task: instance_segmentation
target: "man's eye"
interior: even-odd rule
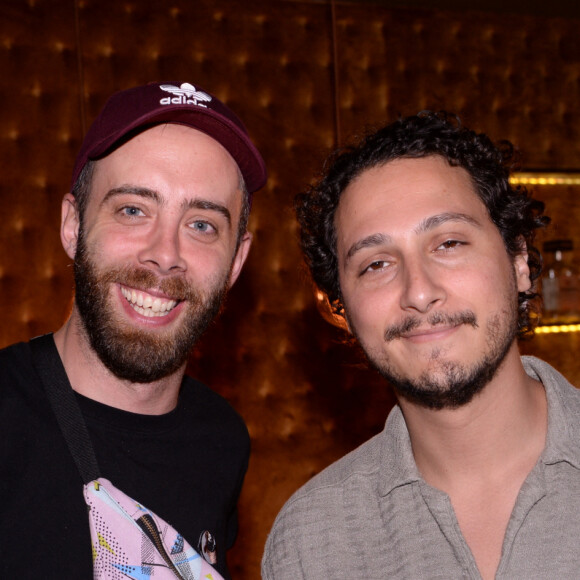
[[[383,260],[378,260],[371,263],[367,266],[363,272],[363,274],[367,272],[379,271],[385,268],[388,264],[389,263]]]
[[[441,245],[437,247],[445,250],[448,249],[451,249],[464,245],[464,243],[460,241],[456,240],[447,240],[441,244]]]
[[[207,222],[203,221],[194,221],[191,226],[194,231],[202,233],[214,233],[215,229],[212,225]]]
[[[144,215],[141,209],[131,206],[122,208],[122,213],[128,217],[137,217],[143,215]]]

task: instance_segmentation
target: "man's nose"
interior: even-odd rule
[[[139,253],[138,258],[141,263],[150,267],[153,267],[163,274],[182,272],[186,270],[187,265],[182,255],[182,251],[178,228],[169,224],[160,223],[156,225],[154,231],[150,233],[144,246]]]
[[[405,261],[403,269],[403,275],[402,279],[403,285],[401,296],[401,308],[405,310],[412,310],[422,313],[427,313],[436,303],[445,301],[446,295],[441,277],[441,273],[437,271],[436,267],[423,258],[414,258]]]

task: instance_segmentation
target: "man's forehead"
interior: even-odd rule
[[[241,180],[241,172],[237,163],[228,151],[216,140],[202,131],[176,123],[166,123],[148,128],[120,144],[106,155],[94,161],[97,172],[104,167],[109,167],[118,162],[124,163],[128,160],[134,160],[135,164],[141,163],[144,155],[154,155],[160,165],[177,163],[183,160],[187,164],[192,164],[200,160],[204,160],[203,167],[204,171],[216,170],[219,174],[229,166],[235,169],[236,173]]]
[[[157,195],[149,197],[165,204],[172,199],[179,199],[181,204],[194,206],[198,197],[206,199],[211,192],[210,198],[219,198],[223,203],[235,193],[234,200],[245,195],[243,178],[237,163],[224,147],[209,135],[190,127],[173,123],[153,126],[138,134],[104,157],[93,162],[91,198],[103,200],[111,190],[123,191],[128,194],[132,191],[154,191]]]
[[[170,142],[175,139],[185,140],[189,141],[188,147],[183,148],[185,152],[207,149],[214,150],[219,150],[222,154],[230,159],[235,166],[239,168],[237,163],[229,152],[221,143],[205,132],[189,126],[175,122],[170,122],[153,125],[133,134],[130,134],[116,144],[114,148],[101,157],[100,160],[106,159],[117,152],[121,154],[144,145],[151,145],[153,148],[158,141],[166,141]]]
[[[436,198],[452,192],[457,200],[463,198],[469,202],[476,201],[483,204],[475,183],[470,173],[462,167],[452,165],[444,158],[438,155],[433,155],[418,158],[402,157],[375,165],[360,172],[343,190],[338,203],[338,209],[346,202],[357,202],[364,203],[371,199],[378,203],[382,203],[384,198],[392,197],[391,201],[394,209],[404,202],[414,198],[421,198],[426,199],[427,194],[432,194]]]
[[[394,235],[420,234],[431,231],[439,225],[453,223],[463,223],[480,228],[494,225],[484,203],[476,190],[470,174],[462,168],[450,166],[444,158],[424,157],[420,158],[402,158],[365,170],[343,192],[334,220],[338,238],[349,247],[357,248],[360,242],[378,235],[384,240]]]

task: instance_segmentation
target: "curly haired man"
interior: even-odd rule
[[[394,389],[399,403],[388,416],[384,431],[313,478],[286,503],[270,533],[263,562],[265,579],[411,578],[575,578],[580,567],[577,539],[580,529],[580,394],[551,366],[533,357],[520,357],[516,337],[531,333],[534,324],[535,282],[540,272],[540,255],[533,245],[535,231],[549,221],[543,214],[543,204],[509,183],[511,145],[495,146],[487,136],[470,131],[451,115],[426,112],[399,120],[367,136],[359,144],[336,153],[320,181],[296,200],[302,246],[315,283],[323,290],[376,369]]]

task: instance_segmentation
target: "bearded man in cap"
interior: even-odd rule
[[[94,518],[97,507],[83,496],[78,456],[92,455],[98,476],[126,494],[157,528],[147,532],[152,545],[168,533],[165,522],[177,531],[174,545],[158,556],[162,564],[155,564],[147,538],[142,543],[143,560],[138,567],[128,558],[113,565],[121,578],[163,577],[162,569],[174,572],[176,552],[189,561],[204,556],[223,577],[229,577],[225,556],[237,533],[236,505],[248,463],[249,437],[243,420],[218,394],[184,374],[188,356],[196,341],[219,312],[227,292],[238,277],[251,247],[251,234],[246,230],[252,194],[266,183],[265,165],[241,121],[216,97],[188,83],[153,83],[113,94],[88,132],[74,166],[72,189],[62,200],[61,243],[74,262],[75,294],[71,315],[59,331],[0,351],[1,417],[4,434],[0,546],[0,575],[4,578],[91,578],[102,551],[118,556],[123,550],[97,525],[92,544],[86,505]],[[50,386],[58,375],[65,384],[61,395],[80,418],[67,438],[68,417],[62,418]],[[99,491],[102,482],[84,487]],[[186,553],[184,543],[198,550]]]

